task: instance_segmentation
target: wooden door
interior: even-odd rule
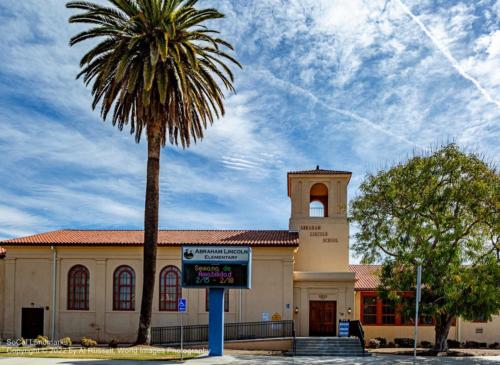
[[[309,336],[336,336],[336,301],[310,301],[309,304],[310,315],[309,318]]]
[[[44,333],[43,329],[44,325],[44,308],[22,308],[22,317],[21,336],[26,339],[34,339],[39,335],[43,335]]]

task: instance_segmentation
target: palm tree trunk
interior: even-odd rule
[[[147,177],[145,206],[144,229],[143,268],[143,278],[141,308],[140,319],[136,344],[141,345],[150,344],[151,338],[151,321],[153,298],[155,283],[156,262],[158,235],[159,188],[160,155],[161,143],[161,135],[159,123],[150,123],[147,128],[148,146]]]

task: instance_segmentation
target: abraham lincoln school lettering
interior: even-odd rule
[[[179,325],[178,298],[185,297],[188,301],[188,308],[183,320],[187,325],[208,324],[206,289],[182,288],[181,258],[183,254],[222,260],[246,255],[245,246],[251,249],[251,289],[230,289],[225,292],[225,323],[270,321],[276,319],[293,321],[297,336],[337,336],[339,320],[360,319],[367,338],[384,337],[390,342],[396,337],[412,337],[414,321],[401,315],[394,304],[379,298],[376,291],[378,283],[377,265],[349,265],[349,227],[347,219],[349,171],[317,169],[289,172],[287,176],[287,189],[291,204],[289,230],[160,230],[157,260],[157,273],[152,322],[155,327]],[[142,276],[142,231],[126,230],[60,230],[2,241],[0,265],[0,337],[5,338],[32,338],[38,335],[54,335],[56,339],[67,336],[77,340],[85,336],[104,342],[113,339],[123,342],[135,341],[139,317]],[[450,338],[461,341],[500,342],[500,320],[496,316],[492,322],[466,322],[458,317],[450,331]],[[420,340],[432,341],[434,336],[432,318],[421,318]],[[206,252],[190,250],[190,246],[210,246]]]

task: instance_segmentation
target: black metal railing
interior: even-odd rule
[[[364,331],[362,327],[361,322],[358,320],[352,320],[350,321],[349,322],[349,335],[351,336],[355,336],[359,338],[363,351],[363,355],[364,357],[365,349],[365,344]]]
[[[323,217],[325,216],[324,207],[310,207],[309,212],[309,216],[312,217]]]
[[[226,323],[224,327],[224,338],[226,341],[231,340],[242,340],[287,337],[294,337],[295,332],[293,320],[284,320],[282,321],[250,322],[232,323]],[[151,332],[151,342],[154,344],[176,344],[180,343],[181,335],[181,326],[170,326],[168,327],[152,327]],[[183,327],[183,343],[203,343],[208,341],[208,325],[188,325]]]

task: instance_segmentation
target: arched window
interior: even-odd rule
[[[130,266],[122,265],[117,268],[114,273],[113,282],[113,310],[131,311],[135,310],[135,272]]]
[[[68,285],[67,308],[69,310],[89,310],[89,271],[85,266],[81,265],[75,265],[69,270],[68,275]]]
[[[328,188],[322,183],[316,183],[311,187],[310,194],[310,200],[309,213],[310,217],[328,217]]]
[[[182,295],[182,291],[180,281],[180,270],[175,266],[170,265],[163,268],[160,273],[159,282],[160,287],[159,290],[159,311],[178,311],[178,301]]]

